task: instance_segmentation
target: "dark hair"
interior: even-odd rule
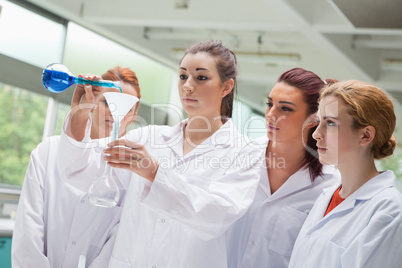
[[[124,67],[117,66],[114,68],[110,69],[105,73],[102,75],[102,79],[106,80],[117,81],[121,81],[129,84],[133,86],[136,91],[138,95],[139,100],[141,96],[140,92],[140,88],[137,76],[136,76],[135,72],[128,68]]]
[[[319,76],[312,72],[301,68],[294,68],[284,72],[278,79],[277,82],[285,83],[298,89],[301,91],[305,102],[307,105],[307,115],[309,116],[317,112],[319,103],[318,102],[320,96],[320,92],[323,87],[327,84],[331,84],[337,81],[332,79],[322,80]],[[319,160],[317,151],[316,140],[312,138],[312,134],[315,130],[317,126],[313,126],[315,127],[310,128],[308,135],[308,139],[305,145],[306,151],[303,165],[308,165],[309,170],[311,179],[314,180],[318,176],[322,175],[322,165]]]
[[[203,52],[208,54],[214,58],[217,65],[217,68],[221,81],[224,82],[230,79],[234,79],[234,86],[230,93],[225,96],[222,100],[221,109],[221,116],[224,117],[231,118],[232,116],[234,93],[236,89],[237,85],[236,81],[236,77],[238,73],[237,62],[235,54],[229,49],[222,45],[222,41],[212,40],[205,41],[194,44],[187,49],[180,63],[187,54],[196,54],[200,52]]]

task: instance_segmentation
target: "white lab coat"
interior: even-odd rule
[[[23,185],[18,207],[12,243],[12,263],[14,268],[27,267],[54,268],[63,267],[68,268],[77,267],[80,254],[85,256],[87,265],[92,263],[98,268],[110,258],[112,248],[122,208],[118,206],[106,209],[93,206],[88,201],[88,194],[73,187],[61,179],[56,164],[60,136],[54,136],[45,140],[33,150]],[[120,186],[123,197],[125,190]]]
[[[265,148],[249,143],[248,137],[240,136],[234,126],[232,120],[228,120],[219,130],[189,153],[183,157],[183,130],[186,120],[174,127],[164,126],[150,126],[128,132],[125,138],[142,143],[145,147],[160,163],[154,182],[152,183],[132,172],[130,186],[127,195],[111,260],[109,267],[140,267],[174,268],[181,267],[201,268],[210,267],[225,268],[227,260],[226,251],[226,232],[231,224],[244,214],[253,201],[259,179],[259,163]],[[80,182],[73,184],[84,189],[88,186],[81,182],[94,178],[88,175],[99,170],[99,163],[90,159],[99,159],[99,149],[85,145],[90,144],[87,133],[84,143],[77,143],[64,134],[63,160],[58,163],[65,179],[70,180],[70,174],[75,174],[72,179],[81,178]],[[115,169],[117,176],[122,176],[119,169]]]
[[[299,234],[292,254],[289,267],[298,268],[341,268],[398,268],[402,267],[402,194],[393,186],[395,178],[392,171],[386,171],[371,179],[367,182],[324,217],[325,212],[333,194],[340,184],[324,190],[314,205]]]
[[[338,171],[333,166],[323,166],[323,175],[318,177],[312,182],[308,168],[304,167],[295,173],[273,194],[271,194],[267,171],[267,166],[261,167],[261,178],[254,202],[248,211],[241,219],[234,223],[230,229],[228,241],[228,267],[233,268],[255,268],[270,267],[275,268],[288,267],[290,257],[294,243],[301,228],[316,199],[321,193],[323,188],[329,187],[340,180]],[[268,139],[264,137],[266,144]]]

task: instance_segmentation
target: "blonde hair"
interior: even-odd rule
[[[375,129],[375,135],[371,147],[372,152],[375,159],[381,159],[393,154],[393,152],[396,146],[396,139],[393,134],[396,124],[396,118],[392,101],[389,98],[382,90],[370,84],[364,82],[354,80],[339,82],[323,88],[320,99],[322,99],[327,96],[334,96],[343,101],[347,107],[347,112],[353,119],[353,127],[357,129],[372,125]]]

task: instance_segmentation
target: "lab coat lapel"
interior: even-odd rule
[[[264,193],[266,199],[267,198],[271,196],[270,186],[268,178],[268,174],[266,165],[262,165],[260,175],[259,190]],[[264,160],[265,162],[265,159]]]
[[[317,208],[313,217],[312,222],[313,223],[310,233],[319,228],[328,221],[335,217],[340,216],[346,213],[355,207],[357,200],[358,192],[354,193],[347,198],[341,203],[337,206],[324,217],[325,212],[333,195],[333,194],[340,185],[338,184],[326,189],[325,197],[319,200],[319,203],[317,203]]]
[[[328,221],[334,217],[341,216],[350,210],[354,208],[358,200],[367,200],[371,198],[379,192],[388,187],[392,187],[394,178],[389,172],[385,172],[371,179],[353,193],[324,217],[323,217],[326,210],[335,190],[341,185],[338,183],[329,188],[323,189],[323,195],[319,198],[315,204],[314,214],[311,215],[311,227],[308,232],[310,233],[319,228]]]
[[[323,189],[323,193],[315,203],[315,207],[314,212],[311,216],[312,220],[312,223],[315,224],[323,220],[324,216],[325,213],[328,207],[330,201],[333,195],[333,194],[340,185],[340,183],[338,183],[328,188]]]
[[[194,158],[220,148],[226,148],[230,146],[233,146],[235,137],[233,128],[234,126],[233,122],[230,118],[219,130],[217,130],[214,134],[199,145],[186,155],[183,158],[183,142],[184,132],[183,130],[187,123],[188,119],[186,119],[179,124],[169,129],[164,130],[161,133],[165,140],[168,146],[175,154],[181,158],[187,159]]]
[[[186,159],[191,157],[194,158],[205,154],[212,151],[226,148],[234,146],[234,141],[236,137],[237,130],[235,128],[233,121],[229,119],[210,137],[204,141],[193,150],[184,157]]]
[[[161,132],[161,136],[162,135],[166,144],[176,156],[181,157],[179,158],[183,157],[183,129],[186,124],[187,124],[187,120],[183,120],[182,122],[170,128],[167,128],[162,131]]]
[[[309,186],[312,184],[311,179],[309,174],[309,170],[307,167],[303,167],[303,168],[299,170],[288,178],[286,182],[275,192],[270,197],[270,201],[278,199],[295,192],[301,189]]]
[[[388,187],[392,186],[392,177],[390,180],[386,180],[387,175],[383,173],[373,178],[368,181],[357,190],[348,197],[341,203],[337,206],[329,213],[326,215],[325,219],[327,218],[329,219],[338,215],[339,214],[354,208],[358,200],[366,200],[370,199],[379,192]],[[335,187],[331,187],[329,193],[330,197],[326,205],[327,207],[332,196],[335,191],[339,186]],[[325,208],[324,213],[326,209]]]

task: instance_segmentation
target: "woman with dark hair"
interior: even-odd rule
[[[180,62],[178,87],[181,102],[189,118],[174,126],[149,126],[129,131],[123,139],[111,142],[104,152],[109,155],[104,158],[113,169],[117,178],[130,181],[113,252],[109,267],[189,267],[193,268],[216,267],[222,268],[227,267],[226,252],[226,233],[230,225],[242,216],[252,203],[259,180],[258,170],[255,166],[261,158],[264,150],[248,143],[248,140],[237,132],[231,119],[233,96],[237,73],[237,67],[235,55],[219,41],[206,41],[195,44],[188,49]],[[66,180],[79,178],[84,190],[96,178],[95,173],[105,165],[95,161],[100,158],[100,148],[89,148],[77,149],[75,145],[86,146],[80,142],[76,142],[87,136],[84,127],[88,119],[76,113],[74,118],[68,119],[67,135],[63,135],[64,145],[59,162],[62,175]],[[75,92],[74,100],[82,100],[77,105],[90,102],[92,93],[89,85],[85,92]],[[87,79],[99,79],[88,75]],[[240,160],[249,160],[246,164]],[[86,137],[84,143],[89,141]]]
[[[279,78],[268,96],[266,115],[267,137],[263,138],[266,143],[264,166],[261,170],[260,181],[255,200],[246,214],[232,226],[229,234],[228,245],[228,261],[229,267],[257,268],[264,267],[280,268],[287,267],[295,240],[301,227],[316,199],[323,189],[335,183],[338,175],[334,168],[329,166],[323,166],[316,158],[317,149],[315,140],[310,137],[316,126],[315,116],[318,108],[318,100],[321,88],[327,83],[334,80],[323,81],[315,73],[299,68],[294,68],[283,73]]]
[[[353,80],[337,83],[324,89],[321,95],[318,114],[319,125],[312,137],[317,141],[320,163],[336,165],[341,175],[341,181],[322,192],[316,201],[300,232],[295,244],[289,267],[300,268],[321,267],[336,268],[340,267],[367,268],[387,267],[392,268],[402,267],[402,195],[394,186],[395,176],[392,171],[378,171],[374,161],[392,155],[396,145],[396,139],[393,134],[396,124],[396,117],[392,102],[382,90],[368,83]]]

